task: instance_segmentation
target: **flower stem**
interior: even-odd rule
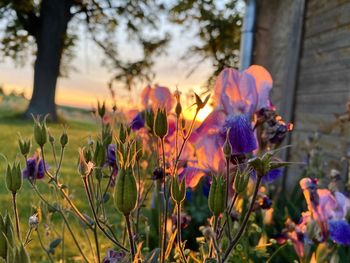
[[[23,244],[24,247],[28,245],[30,241],[29,239],[31,235],[33,229],[31,226],[27,232],[25,240]]]
[[[86,257],[79,244],[74,234],[64,213],[61,209],[53,206],[45,199],[39,191],[34,184],[31,184],[34,190],[42,201],[51,209],[54,211],[56,211],[60,214],[72,237],[72,238],[80,253],[86,262],[89,262]]]
[[[140,165],[138,160],[136,164],[137,170],[137,183],[138,187],[137,196],[137,201],[136,218],[136,233],[140,232],[139,231],[139,221],[141,205],[141,182]]]
[[[17,207],[16,198],[16,192],[12,192],[12,196],[13,206],[15,221],[16,227],[16,231],[18,240],[21,242],[21,237],[20,230],[19,219]]]
[[[163,194],[165,206],[164,208],[163,219],[163,227],[162,240],[162,244],[161,249],[162,247],[161,261],[162,263],[165,262],[166,245],[167,241],[166,243],[167,236],[166,238],[167,225],[167,221],[168,207],[169,206],[168,201],[167,191],[166,182],[166,170],[165,155],[164,138],[162,138],[161,143],[162,152],[163,162]]]
[[[181,256],[182,257],[184,262],[187,263],[186,257],[185,257],[181,242],[182,238],[181,237],[181,203],[177,203],[177,241],[179,249]]]
[[[217,241],[218,240],[217,237],[218,230],[220,226],[219,223],[219,217],[217,216],[215,216],[214,219],[215,220],[214,225],[214,236],[212,242],[213,240],[213,245],[215,249],[218,261],[219,263],[223,262],[221,260],[221,251]]]
[[[92,227],[88,221],[82,214],[69,197],[67,193],[62,187],[62,186],[59,182],[47,169],[45,161],[44,149],[42,146],[41,149],[42,157],[43,161],[44,171],[50,179],[54,183],[56,187],[62,194],[64,198],[68,203],[78,217],[91,229],[92,229]]]
[[[94,206],[89,189],[88,182],[87,178],[83,178],[84,185],[85,189],[88,199],[93,215],[95,221],[98,228],[102,231],[105,236],[117,246],[123,250],[125,251],[129,251],[127,249],[114,238],[110,235],[100,223],[100,222],[98,219]]]
[[[285,244],[281,245],[268,259],[266,262],[266,263],[270,263],[272,259],[275,255],[279,253],[279,251],[281,251],[284,247],[288,245],[288,242],[285,242]]]
[[[54,263],[54,261],[51,256],[50,253],[45,247],[43,243],[38,229],[36,230],[39,242],[42,249],[44,250],[48,257],[50,262]]]
[[[78,241],[71,227],[70,226],[69,222],[65,215],[63,211],[59,210],[59,212],[61,215],[67,227],[68,231],[69,231],[76,246],[78,248],[79,252],[82,256],[85,261],[85,262],[89,262],[89,261],[86,257],[84,252],[80,246]]]
[[[101,262],[100,257],[99,241],[98,238],[97,229],[98,228],[94,227],[94,237],[96,248],[97,257],[98,261],[97,259],[98,263],[100,263]]]
[[[228,215],[230,216],[235,203],[238,197],[238,193],[236,192],[235,192],[233,197],[229,208],[228,209]],[[228,219],[227,218],[225,222],[224,222],[222,227],[219,232],[218,237],[217,239],[220,240],[223,232],[224,227],[226,226],[227,222]]]
[[[173,175],[171,176],[175,176],[175,175],[177,171],[178,164],[182,153],[187,142],[190,137],[191,134],[194,127],[195,122],[198,114],[199,110],[197,110],[191,123],[189,130],[185,136],[184,137],[183,143],[181,145],[180,149],[176,158],[173,171]]]
[[[233,239],[232,238],[231,235],[230,220],[230,216],[228,204],[229,195],[230,171],[230,160],[228,156],[226,159],[226,192],[225,201],[226,213],[227,231],[229,240]]]
[[[225,262],[230,254],[232,250],[238,242],[240,238],[244,232],[248,222],[249,218],[254,206],[257,195],[261,181],[262,177],[258,175],[257,180],[255,186],[254,191],[251,202],[250,206],[244,218],[240,228],[233,239],[230,243],[224,255],[222,263],[223,262]]]
[[[134,261],[135,255],[135,248],[134,243],[132,230],[130,220],[130,215],[128,214],[124,214],[126,222],[128,235],[129,239],[130,249],[132,258],[132,262]]]

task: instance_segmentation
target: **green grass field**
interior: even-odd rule
[[[68,186],[70,195],[74,200],[81,211],[91,216],[81,178],[77,171],[78,152],[78,148],[85,145],[89,136],[95,137],[97,132],[97,128],[92,118],[87,111],[83,111],[66,108],[64,117],[68,120],[66,124],[68,128],[69,144],[66,148],[64,159],[61,171],[60,181]],[[12,163],[14,160],[21,161],[21,168],[25,165],[23,158],[19,153],[18,143],[19,133],[24,138],[31,138],[33,131],[33,121],[18,118],[15,112],[18,112],[24,109],[23,100],[9,100],[0,102],[0,152],[2,156],[0,158],[0,212],[3,213],[7,210],[12,216],[13,212],[11,200],[11,195],[7,190],[5,186],[5,171],[7,164],[6,159]],[[23,186],[18,195],[18,208],[20,219],[22,236],[25,236],[28,226],[28,219],[32,212],[32,206],[39,206],[40,200],[32,189],[28,181],[24,181]],[[55,227],[46,226],[46,219],[38,226],[45,245],[47,245],[56,238],[62,237],[62,229]],[[49,262],[47,257],[44,252],[39,246],[37,239],[36,233],[33,233],[32,240],[28,246],[33,262]],[[92,258],[91,249],[87,240],[85,232],[79,222],[70,216],[75,231],[83,249],[87,257]],[[65,230],[65,237],[66,249],[65,254],[66,262],[80,262],[81,260],[73,242],[67,230]],[[56,143],[57,155],[60,151],[59,138],[63,129],[62,124],[48,124],[50,132],[56,139]],[[48,194],[52,190],[47,183],[48,179],[46,178],[37,182],[39,189],[54,203],[53,196]],[[45,153],[49,166],[54,167],[54,161],[50,145],[45,146]],[[104,256],[106,250],[110,244],[101,237],[101,256]],[[38,146],[33,142],[31,153],[32,154]],[[60,222],[63,221],[55,215],[52,220]],[[114,213],[118,216],[116,210],[111,208],[110,213]],[[60,245],[55,253],[62,253]],[[60,223],[54,225],[63,226]],[[73,114],[68,114],[70,110]],[[90,237],[92,233],[87,233]]]

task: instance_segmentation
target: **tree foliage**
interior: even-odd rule
[[[239,8],[241,1],[237,0],[179,0],[173,1],[141,0],[60,0],[69,6],[70,17],[68,29],[63,37],[63,46],[61,54],[60,75],[67,76],[72,67],[72,61],[76,53],[75,47],[83,29],[88,32],[91,39],[102,49],[106,56],[101,62],[112,71],[113,75],[109,82],[110,86],[116,81],[125,83],[128,90],[139,80],[149,82],[154,76],[152,69],[156,57],[162,52],[170,39],[170,35],[159,30],[160,22],[160,13],[168,13],[171,22],[185,26],[183,30],[190,29],[194,31],[194,38],[201,41],[195,41],[183,58],[197,58],[197,63],[190,69],[189,75],[196,69],[197,65],[209,59],[214,67],[213,77],[225,67],[237,67],[239,58],[240,31],[242,20]],[[43,3],[51,0],[0,0],[0,27],[2,27],[0,38],[0,53],[2,57],[10,57],[19,65],[23,65],[31,55],[36,55],[36,40],[43,14]],[[119,43],[121,35],[138,46],[142,55],[134,60],[122,58],[123,50]]]
[[[220,1],[216,0],[179,0],[172,7],[170,11],[171,19],[174,23],[184,25],[188,28],[196,27],[195,36],[200,42],[191,46],[185,57],[198,57],[198,64],[207,59],[211,61],[214,68],[213,76],[215,76],[225,67],[237,67],[239,60],[240,31],[242,22],[242,18],[240,8],[242,1],[236,0],[224,0]],[[191,74],[198,65],[195,65],[190,72]]]
[[[164,10],[164,6],[155,0],[61,0],[69,7],[69,24],[66,34],[62,36],[63,40],[61,59],[60,75],[66,76],[76,52],[75,48],[82,28],[87,30],[92,40],[103,50],[107,59],[102,62],[114,71],[111,81],[124,81],[129,89],[136,79],[149,81],[153,75],[151,69],[154,62],[154,56],[159,54],[170,38],[166,33],[161,34],[157,31],[159,23],[158,14]],[[36,41],[38,36],[40,24],[45,13],[44,2],[51,0],[0,0],[0,25],[3,29],[0,38],[0,53],[2,57],[11,57],[18,65],[22,65],[28,60],[28,56],[37,54]],[[138,58],[132,61],[123,60],[120,55],[122,51],[118,42],[121,34],[125,35],[138,46],[142,55]]]

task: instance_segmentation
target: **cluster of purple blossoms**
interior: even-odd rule
[[[39,179],[43,179],[45,174],[44,165],[44,163],[42,159],[40,158],[39,157],[37,153],[36,152],[33,156],[33,157],[27,159],[26,167],[22,170],[22,177],[31,181],[34,181]]]
[[[308,210],[302,213],[302,217],[299,224],[295,224],[289,220],[286,224],[287,226],[287,235],[293,242],[295,250],[300,258],[305,258],[305,243],[321,243],[330,240],[335,243],[342,245],[350,245],[350,225],[347,220],[348,213],[350,212],[350,199],[340,192],[337,191],[333,192],[327,189],[319,189],[317,183],[318,183],[316,179],[304,178],[300,181],[300,186],[303,192],[307,205]]]

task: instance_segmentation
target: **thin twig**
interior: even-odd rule
[[[85,189],[88,199],[95,221],[99,229],[103,232],[105,236],[117,246],[123,250],[128,252],[128,250],[120,243],[109,234],[100,223],[100,222],[97,216],[92,200],[88,184],[88,182],[87,178],[83,178]]]

